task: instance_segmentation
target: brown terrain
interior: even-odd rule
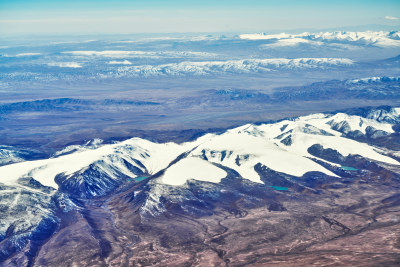
[[[340,180],[326,179],[317,183],[305,182],[307,177],[282,192],[266,186],[240,180],[232,175],[224,179],[220,185],[193,181],[185,188],[176,188],[152,183],[152,178],[139,182],[129,182],[105,197],[82,202],[81,209],[61,215],[62,221],[60,229],[41,247],[34,260],[34,266],[400,266],[400,213],[399,170],[392,166],[380,166],[372,164],[367,169],[355,171],[342,171],[345,177]],[[154,193],[162,189],[163,195],[153,207],[153,213],[144,211],[143,206],[156,201]],[[5,265],[26,261],[20,252],[7,261]],[[154,212],[161,206],[165,207],[164,212]],[[276,182],[284,175],[276,173]],[[186,195],[184,199],[175,194]]]

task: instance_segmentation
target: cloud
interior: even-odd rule
[[[399,20],[400,18],[392,16],[385,16],[385,19],[390,20]]]

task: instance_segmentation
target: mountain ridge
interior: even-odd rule
[[[129,246],[122,251],[139,261],[130,251],[136,247],[141,248],[147,241],[160,238],[153,246],[160,246],[174,254],[172,245],[191,244],[184,251],[188,253],[197,246],[206,251],[210,249],[215,253],[217,262],[231,256],[225,252],[233,249],[221,241],[235,226],[223,227],[228,217],[243,222],[266,212],[271,216],[280,216],[284,214],[297,214],[293,199],[300,203],[310,201],[332,201],[332,197],[346,201],[333,193],[349,190],[358,198],[357,190],[361,187],[373,186],[367,194],[377,194],[383,190],[392,194],[398,187],[400,163],[400,153],[379,146],[380,138],[399,138],[394,126],[400,122],[399,108],[385,107],[353,110],[353,116],[345,113],[323,114],[314,114],[267,124],[248,124],[217,134],[207,134],[192,141],[180,144],[172,143],[154,143],[138,137],[111,144],[104,144],[98,139],[84,145],[67,147],[49,159],[21,162],[0,167],[0,189],[3,195],[0,201],[2,212],[0,223],[0,262],[7,263],[28,262],[27,266],[52,265],[59,256],[45,256],[59,246],[60,238],[76,244],[80,238],[73,239],[76,234],[92,245],[80,256],[91,255],[85,261],[91,259],[98,263],[117,253],[114,247],[121,243]],[[312,205],[314,214],[297,220],[304,228],[308,219],[319,225],[339,225],[339,230],[335,234],[341,236],[365,229],[339,219],[334,219],[317,205]],[[176,226],[180,233],[174,232],[173,228],[164,229],[164,221]],[[395,203],[388,199],[383,206],[381,210],[392,207]],[[71,231],[81,229],[69,238],[64,231]],[[201,225],[210,220],[206,233]],[[385,135],[375,136],[370,132],[379,131]],[[211,235],[207,231],[217,231],[208,239],[203,237]],[[110,235],[121,241],[110,241]],[[215,226],[210,222],[214,219],[219,221]],[[347,207],[356,210],[357,205]],[[93,245],[91,238],[100,246]]]

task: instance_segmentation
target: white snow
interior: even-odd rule
[[[382,82],[383,80],[396,81],[400,81],[400,76],[396,76],[398,77],[369,77],[358,79],[349,80],[346,82],[351,83],[365,83],[378,82]]]
[[[23,158],[21,158],[18,152],[12,149],[12,147],[2,146],[0,146],[0,164],[5,164],[18,162],[23,161]]]
[[[0,167],[0,181],[4,183],[13,184],[17,183],[18,178],[31,176],[44,185],[52,187],[57,189],[58,187],[53,178],[58,174],[70,175],[85,168],[96,161],[107,159],[108,156],[116,155],[126,160],[133,165],[141,168],[131,159],[134,158],[140,161],[146,168],[149,173],[153,174],[168,166],[168,164],[178,156],[185,151],[186,147],[184,145],[180,145],[173,143],[158,144],[139,138],[133,138],[117,144],[105,145],[100,148],[80,151],[70,154],[44,160],[28,161]],[[128,172],[129,176],[135,177],[135,174]]]
[[[67,155],[56,158],[33,161],[28,161],[0,167],[0,181],[6,183],[16,183],[18,178],[31,176],[45,186],[49,186],[57,189],[58,187],[54,180],[55,176],[60,173],[71,174],[82,169],[82,168],[86,167],[95,161],[100,159],[100,157],[108,153],[112,150],[112,146],[105,146],[95,150],[90,150]]]
[[[132,65],[132,63],[130,61],[126,60],[122,61],[109,61],[108,64],[115,65]]]
[[[335,149],[344,156],[348,156],[350,154],[358,154],[367,158],[391,164],[400,164],[396,160],[378,153],[379,149],[347,138],[341,137],[341,133],[333,130],[331,128],[327,123],[331,120],[348,122],[352,131],[359,130],[365,133],[365,129],[367,126],[371,126],[377,129],[393,133],[390,123],[380,123],[374,120],[367,119],[356,116],[351,116],[341,113],[339,113],[333,116],[317,115],[306,116],[298,118],[296,121],[288,121],[280,122],[280,124],[290,124],[285,130],[286,131],[293,129],[292,138],[293,144],[285,148],[290,152],[305,156],[310,156],[307,151],[308,147],[314,144],[319,144],[326,148]],[[335,136],[330,136],[306,134],[298,130],[300,129],[295,127],[301,123],[306,123],[315,127],[323,130],[334,135]],[[360,126],[360,121],[363,124]],[[281,147],[284,144],[280,144]]]
[[[83,66],[79,63],[75,62],[50,62],[52,63],[47,63],[48,66],[58,67],[67,68],[80,68]]]
[[[169,143],[155,143],[139,138],[134,138],[115,144],[103,145],[98,140],[85,146],[71,147],[57,153],[58,157],[42,160],[21,162],[0,167],[0,182],[7,184],[17,184],[20,177],[32,177],[44,185],[58,188],[53,178],[58,174],[64,174],[68,177],[76,172],[82,172],[91,164],[96,163],[101,170],[112,178],[116,175],[116,170],[130,177],[136,177],[125,165],[124,160],[150,174],[154,174],[166,168],[164,175],[159,179],[162,183],[173,185],[183,185],[189,178],[217,183],[228,174],[224,170],[211,163],[219,164],[237,171],[244,178],[256,182],[261,183],[260,177],[253,167],[259,163],[276,171],[299,177],[310,171],[318,171],[331,176],[337,176],[309,158],[315,158],[306,151],[309,147],[315,144],[336,150],[344,156],[352,154],[357,154],[370,159],[391,164],[400,165],[397,161],[384,155],[384,151],[372,146],[343,137],[341,133],[332,129],[331,123],[347,123],[351,131],[358,130],[365,134],[367,126],[393,134],[392,125],[386,122],[378,122],[375,118],[368,119],[357,116],[351,116],[343,113],[339,113],[334,115],[316,114],[270,124],[263,124],[258,126],[249,124],[229,130],[220,135],[210,134],[201,137],[194,141],[181,144]],[[398,107],[383,115],[398,119],[400,110]],[[169,164],[185,152],[186,156],[168,168]],[[280,141],[290,136],[292,143],[286,146]]]
[[[201,181],[206,181],[215,183],[219,183],[221,179],[227,176],[227,173],[223,170],[204,160],[198,157],[189,157],[181,160],[167,169],[164,175],[162,176],[161,181],[166,184],[173,185],[183,185],[187,180],[191,179],[195,179]]]
[[[287,46],[293,46],[301,43],[305,43],[315,45],[325,45],[326,43],[341,42],[368,45],[372,45],[380,47],[395,47],[400,46],[400,40],[398,40],[398,32],[387,32],[381,31],[377,32],[369,31],[363,32],[330,32],[310,33],[306,32],[299,34],[285,34],[287,33],[269,35],[264,33],[260,34],[245,34],[239,35],[240,39],[257,40],[275,41],[275,43],[267,44],[272,47]]]
[[[89,141],[88,141],[83,145],[71,145],[66,147],[61,150],[54,153],[53,157],[57,157],[62,155],[67,154],[74,152],[83,151],[90,149],[95,149],[101,146],[104,140],[96,138]]]
[[[323,43],[318,41],[313,41],[301,38],[292,38],[290,39],[284,39],[278,40],[274,43],[270,44],[265,44],[261,46],[264,48],[268,48],[268,47],[272,48],[277,47],[289,47],[296,46],[300,44],[322,45],[323,45]]]
[[[260,177],[253,168],[258,162],[274,170],[296,176],[301,176],[305,173],[311,171],[319,171],[332,176],[336,175],[312,161],[298,154],[288,152],[285,146],[281,146],[277,145],[278,140],[274,140],[272,136],[269,135],[268,131],[264,131],[256,126],[249,125],[242,129],[242,127],[230,130],[222,135],[215,136],[208,141],[200,145],[192,154],[195,156],[200,156],[204,150],[209,161],[221,164],[237,171],[241,176],[254,182],[261,182]],[[254,130],[264,132],[266,135],[253,135]],[[222,152],[225,151],[226,156],[222,160]],[[250,132],[248,128],[253,128]]]
[[[342,113],[338,113],[331,117],[329,117],[328,121],[333,121],[337,123],[343,122],[347,122],[349,125],[352,131],[358,130],[362,132],[364,135],[366,132],[366,128],[369,126],[374,127],[375,129],[384,131],[389,133],[393,133],[394,131],[391,124],[387,123],[381,123],[377,121],[372,119],[368,119],[356,116],[350,116],[346,114]]]
[[[137,51],[123,51],[115,50],[117,51],[112,50],[109,50],[105,51],[67,51],[62,53],[78,56],[96,56],[113,57],[118,58],[128,56],[152,55],[153,55],[157,54],[155,52]]]
[[[154,58],[163,57],[170,57],[174,58],[179,57],[198,57],[202,58],[207,57],[214,57],[218,54],[206,52],[186,51],[133,51],[117,50],[95,51],[87,51],[64,51],[63,54],[67,54],[75,56],[86,57],[95,56],[99,57],[116,58],[133,58],[137,57],[141,58],[146,57]]]
[[[151,37],[142,38],[135,40],[126,40],[114,42],[117,43],[133,43],[144,42],[165,41],[171,41],[192,42],[198,42],[203,41],[218,40],[224,38],[223,36],[222,36],[202,35],[204,36],[191,36],[173,37],[169,36]]]
[[[271,34],[261,33],[257,34],[257,33],[255,34],[243,34],[239,35],[240,40],[241,39],[256,40],[261,40],[280,39],[285,39],[290,38],[293,36],[290,34],[285,33],[275,34]]]
[[[158,65],[150,65],[128,66],[118,68],[118,72],[117,76],[121,77],[126,76],[143,76],[166,75],[184,75],[188,74],[197,75],[202,75],[218,73],[241,73],[264,72],[268,72],[275,69],[282,69],[286,70],[295,69],[314,69],[318,68],[322,69],[336,66],[351,65],[355,62],[346,58],[297,58],[293,59],[279,58],[271,58],[269,59],[250,59],[240,60],[218,61],[203,61],[199,62],[187,61],[179,63],[174,63]]]
[[[344,156],[351,154],[358,154],[367,158],[391,164],[399,164],[396,160],[378,153],[379,149],[347,138],[341,137],[342,133],[332,130],[330,125],[326,123],[331,120],[348,121],[352,130],[359,130],[365,133],[365,128],[369,126],[392,133],[391,124],[387,123],[380,123],[374,120],[365,119],[357,116],[351,116],[339,113],[333,116],[329,116],[322,114],[314,114],[309,116],[301,117],[292,122],[288,120],[273,124],[266,124],[258,126],[252,125],[246,125],[228,131],[222,135],[209,137],[209,140],[201,144],[191,155],[198,156],[202,155],[204,150],[208,160],[226,166],[235,170],[243,177],[256,182],[261,182],[258,174],[254,171],[254,167],[257,163],[261,163],[266,166],[274,170],[296,176],[301,176],[307,172],[312,171],[319,171],[328,175],[337,176],[308,158],[315,158],[307,152],[307,149],[314,144],[319,144],[326,148],[331,148],[336,150]],[[321,134],[313,134],[305,133],[304,128],[315,127],[315,131],[324,130],[334,136],[328,136]],[[291,135],[292,143],[289,147],[280,142],[284,137]],[[280,130],[283,125],[288,125],[284,131],[285,132],[292,130],[280,139],[275,138],[283,133]],[[360,121],[364,122],[360,127]]]
[[[20,54],[16,54],[16,57],[32,56],[41,55],[41,53],[40,53],[18,53]]]
[[[390,20],[399,20],[400,18],[399,17],[389,16],[385,16],[385,19]]]

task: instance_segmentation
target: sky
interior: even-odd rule
[[[0,34],[4,35],[11,34],[106,34],[204,32],[263,32],[293,29],[316,29],[377,24],[400,28],[400,0],[394,0],[258,0],[204,0],[200,1],[182,0],[115,0],[111,1],[99,0],[0,0]]]

